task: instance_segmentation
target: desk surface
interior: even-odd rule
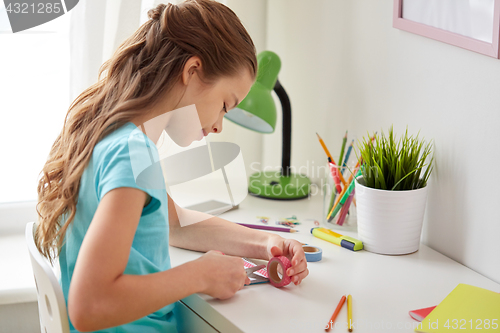
[[[315,245],[323,249],[323,259],[319,262],[308,263],[309,275],[299,286],[292,285],[278,289],[269,284],[252,285],[245,287],[229,300],[220,300],[201,294],[192,295],[182,301],[221,332],[322,332],[342,295],[352,294],[353,300],[353,319],[355,326],[354,332],[413,332],[417,323],[408,315],[408,311],[439,304],[460,282],[500,292],[500,285],[422,244],[419,251],[410,255],[394,256],[379,255],[365,251],[353,252],[312,236],[309,231],[314,225],[305,219],[321,219],[322,197],[318,195],[307,199],[291,202],[268,200],[248,196],[240,205],[239,209],[225,213],[220,217],[237,222],[255,223],[257,215],[270,217],[274,220],[295,214],[303,223],[298,227],[299,233],[278,233],[283,237],[294,238],[301,242]],[[198,258],[202,253],[170,247],[172,267]],[[330,332],[347,332],[347,309],[345,304],[336,321],[337,327]],[[344,234],[356,237],[355,232],[344,232]]]

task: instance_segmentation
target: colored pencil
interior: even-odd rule
[[[337,212],[335,211],[341,200],[343,200],[342,204],[347,200],[347,196],[344,198],[346,191],[350,190],[349,191],[349,193],[351,192],[354,187],[354,175],[358,173],[359,165],[362,160],[360,158],[357,163],[354,171],[349,178],[348,183],[349,181],[349,186],[345,186],[343,190],[339,196],[338,196],[334,205],[331,209],[327,217],[328,221],[331,221],[335,216]]]
[[[343,191],[342,192],[341,198],[339,201],[337,198],[337,203],[331,211],[329,215],[328,216],[328,222],[330,222],[337,214],[346,202],[354,188],[355,183],[354,182],[354,178],[350,183],[348,187],[345,187]]]
[[[346,168],[347,164],[348,161],[352,150],[353,149],[354,139],[351,142],[351,143],[347,150],[344,161],[343,161],[341,173],[343,174]]]
[[[292,229],[290,228],[276,227],[261,225],[250,224],[240,223],[236,223],[238,224],[249,228],[265,230],[274,231],[289,232],[291,233],[298,232],[298,230]]]
[[[351,295],[348,295],[347,299],[348,317],[348,331],[351,332],[353,331],[352,314],[352,299]]]
[[[340,156],[338,162],[339,167],[343,165],[344,155],[345,147],[347,139],[347,132],[348,134],[347,130],[343,139],[341,149]]]
[[[316,133],[320,143],[324,150],[327,156],[328,157],[332,159],[333,162],[333,157],[331,155],[324,142],[317,132]]]
[[[337,165],[334,160],[330,153],[321,137],[320,137],[318,133],[316,133],[320,143],[324,150],[328,158],[330,158],[332,163],[336,165]],[[341,173],[339,173],[339,177],[341,181],[344,186],[347,184]]]
[[[349,208],[353,200],[354,195],[355,193],[355,189],[353,189],[346,201],[342,208],[340,212],[339,219],[337,220],[337,224],[341,226],[342,226],[344,222],[346,217],[349,210]]]
[[[327,322],[327,326],[325,329],[326,332],[329,332],[332,327],[334,322],[335,322],[337,316],[341,309],[343,305],[346,300],[346,296],[344,294],[341,299],[336,308],[328,323]]]

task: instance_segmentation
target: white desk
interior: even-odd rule
[[[303,223],[298,227],[299,233],[278,233],[282,236],[318,246],[323,249],[323,258],[321,262],[308,263],[309,275],[299,286],[292,285],[279,289],[269,284],[252,285],[245,287],[229,300],[219,300],[200,294],[190,295],[183,302],[219,332],[322,332],[342,295],[352,294],[353,300],[353,318],[356,332],[413,332],[417,323],[408,315],[408,311],[439,304],[460,282],[500,292],[500,285],[422,244],[419,251],[410,255],[396,256],[379,255],[364,251],[353,252],[312,236],[309,231],[314,226],[312,222],[305,222],[307,218],[321,219],[322,197],[318,195],[309,199],[287,202],[261,199],[249,196],[241,203],[239,209],[225,213],[221,217],[233,221],[255,223],[257,215],[270,217],[274,220],[295,214]],[[197,258],[203,254],[201,253],[170,247],[172,267]],[[347,309],[345,304],[336,320],[337,327],[330,332],[347,332]],[[356,237],[356,233],[344,232],[348,236]]]

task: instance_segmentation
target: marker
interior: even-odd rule
[[[328,229],[320,227],[316,227],[311,229],[312,235],[316,237],[353,251],[363,250],[363,243],[358,240],[348,236],[344,236],[334,232]]]
[[[332,327],[335,320],[346,299],[345,294],[341,299],[336,308],[325,329],[326,332],[329,332]]]

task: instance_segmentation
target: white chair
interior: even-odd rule
[[[34,233],[36,226],[34,222],[27,223],[25,235],[33,270],[37,292],[39,314],[41,330],[42,333],[70,333],[66,304],[62,289],[59,284],[55,274],[50,264],[39,252],[34,241]]]

